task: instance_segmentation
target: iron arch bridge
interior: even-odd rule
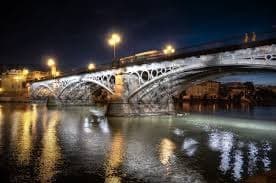
[[[223,51],[215,53],[207,53],[198,55],[159,61],[128,66],[96,72],[86,73],[58,78],[49,80],[34,82],[31,85],[31,96],[33,100],[40,100],[52,97],[61,102],[69,101],[73,103],[77,101],[88,101],[92,102],[103,101],[118,101],[128,103],[158,103],[167,101],[173,96],[178,96],[181,88],[186,87],[192,84],[199,82],[204,79],[213,78],[218,76],[235,72],[245,72],[259,70],[267,70],[276,71],[276,44],[268,44],[270,45],[259,46],[228,51]]]
[[[31,98],[35,100],[44,100],[49,98],[53,98],[62,103],[83,102],[87,101],[88,103],[92,101],[94,96],[94,102],[96,102],[97,98],[106,101],[110,95],[114,95],[115,75],[115,70],[108,70],[108,71],[93,73],[88,73],[59,78],[60,79],[56,79],[41,81],[32,83],[31,88]]]

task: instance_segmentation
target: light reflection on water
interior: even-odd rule
[[[105,182],[108,183],[117,183],[121,182],[121,177],[119,172],[118,171],[118,170],[122,164],[123,160],[124,146],[124,141],[122,135],[119,133],[121,132],[116,132],[113,137],[113,140],[112,140],[110,149],[108,155],[107,153],[106,165]]]
[[[2,140],[3,136],[2,138],[3,131],[2,133],[3,118],[2,106],[0,103],[0,157],[2,153],[3,144]]]
[[[230,132],[218,131],[209,133],[209,146],[211,150],[220,152],[220,160],[221,158],[219,169],[224,174],[231,172],[235,180],[240,180],[242,175],[243,171],[247,171],[246,173],[249,175],[253,175],[257,170],[258,166],[260,170],[269,171],[270,169],[270,163],[271,161],[269,157],[267,157],[271,150],[271,144],[268,142],[261,142],[257,144],[256,142],[246,142],[238,140],[237,134]],[[247,170],[243,170],[243,166],[248,166],[247,167]],[[266,164],[260,165],[266,160]],[[264,146],[268,146],[270,148],[264,148]],[[245,160],[248,163],[245,165]],[[262,154],[258,154],[259,151]]]
[[[60,161],[61,157],[61,151],[58,143],[57,134],[57,126],[60,120],[60,115],[59,111],[54,111],[50,113],[49,113],[47,121],[42,121],[44,134],[43,133],[42,142],[42,150],[39,165],[39,179],[43,182],[49,182],[54,176],[57,172],[57,164],[63,163]]]
[[[193,156],[197,150],[198,146],[198,142],[195,140],[191,138],[185,138],[185,139],[183,143],[182,148],[186,153],[187,156]]]
[[[25,182],[38,181],[42,182],[63,181],[83,181],[92,180],[98,182],[126,182],[130,181],[141,182],[213,182],[217,180],[224,182],[238,182],[250,176],[276,169],[275,164],[276,153],[273,148],[276,142],[276,123],[272,121],[220,117],[212,115],[191,114],[181,117],[166,116],[144,117],[134,117],[130,118],[122,117],[111,118],[101,117],[97,118],[91,115],[89,107],[70,107],[61,109],[57,108],[48,109],[44,106],[22,104],[18,105],[8,104],[0,104],[0,157],[2,164],[0,164],[0,176],[12,182]]]
[[[160,160],[163,165],[168,166],[170,165],[173,160],[174,151],[176,147],[175,144],[169,139],[166,138],[162,139],[162,140],[160,144]]]

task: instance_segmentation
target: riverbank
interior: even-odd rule
[[[4,96],[0,96],[0,102],[7,102],[22,103],[29,103],[31,102],[29,97],[21,97],[17,96],[17,97]]]
[[[231,99],[225,98],[212,99],[196,98],[186,98],[181,100],[177,99],[174,101],[177,103],[189,103],[193,104],[193,103],[212,104],[217,104],[215,103],[222,104],[228,104],[239,105],[243,105],[262,106],[276,106],[276,98],[259,98],[255,99],[251,97],[239,97]]]

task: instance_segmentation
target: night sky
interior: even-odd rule
[[[112,58],[112,50],[107,44],[107,36],[113,31],[121,33],[123,37],[122,44],[119,45],[118,55],[125,56],[151,49],[161,49],[166,43],[171,43],[177,47],[184,47],[190,45],[211,41],[219,40],[238,35],[242,35],[246,32],[269,32],[276,31],[276,16],[275,5],[272,4],[273,1],[256,1],[252,0],[248,1],[227,1],[222,0],[218,1],[199,1],[195,0],[189,1],[157,0],[159,1],[141,0],[131,0],[125,1],[121,0],[111,1],[95,1],[91,0],[87,1],[61,1],[57,0],[53,1],[34,1],[30,0],[22,1],[11,1],[7,4],[1,1],[0,12],[1,27],[0,32],[1,47],[0,48],[0,64],[19,64],[23,66],[33,65],[38,66],[43,66],[47,57],[55,57],[58,61],[58,66],[63,69],[86,66],[88,62],[92,61],[98,64],[110,63]]]

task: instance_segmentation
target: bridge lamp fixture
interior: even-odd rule
[[[24,78],[20,75],[17,75],[16,77],[15,75],[13,79],[17,81],[21,80],[22,79]]]
[[[96,68],[95,64],[91,63],[89,64],[88,65],[88,70],[91,71],[95,69]]]
[[[29,74],[29,70],[27,69],[23,69],[23,75],[25,75],[25,76]]]
[[[56,64],[54,59],[53,58],[49,58],[47,62],[47,64],[51,69],[51,76],[53,77],[57,76]]]
[[[60,72],[58,71],[56,71],[55,75],[56,77],[60,76]]]
[[[167,45],[165,49],[163,49],[163,53],[166,55],[169,55],[175,53],[175,50],[173,46],[171,45]]]
[[[47,62],[47,64],[50,68],[51,67],[55,66],[55,60],[51,58],[49,58]]]
[[[117,58],[116,57],[116,45],[121,42],[121,38],[119,34],[115,33],[113,33],[110,38],[109,37],[108,44],[111,46],[113,46],[113,59]]]

